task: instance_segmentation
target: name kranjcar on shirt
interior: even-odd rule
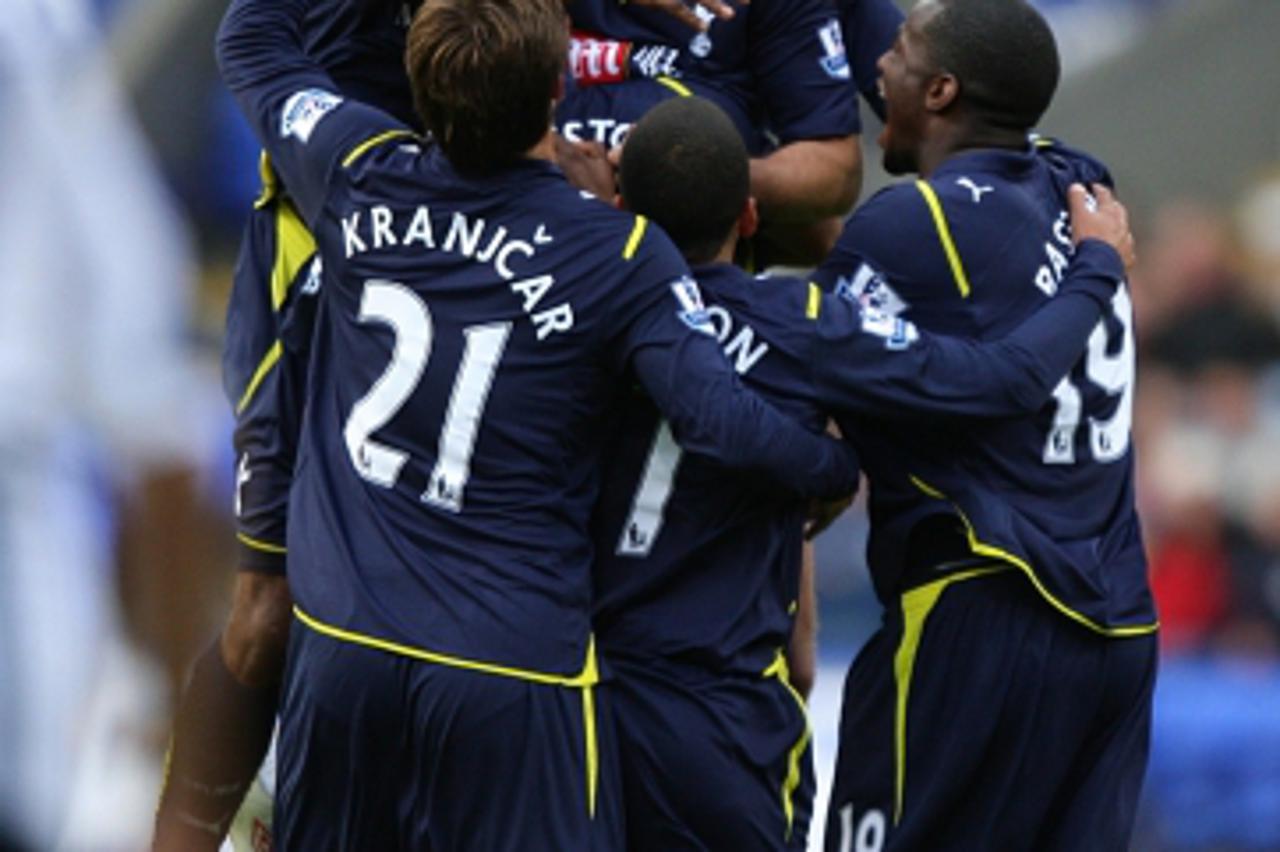
[[[333,94],[332,82],[301,53],[297,29],[304,3],[237,0],[225,19],[218,46],[223,70],[318,242],[325,276],[289,519],[290,583],[300,610],[319,624],[438,655],[563,676],[581,671],[588,656],[591,547],[586,528],[596,489],[602,413],[634,373],[670,418],[682,443],[726,462],[767,470],[786,487],[814,494],[848,491],[855,482],[851,455],[779,414],[743,389],[704,327],[704,312],[682,259],[659,230],[574,191],[549,163],[528,159],[485,179],[461,178],[440,152],[383,112]]]

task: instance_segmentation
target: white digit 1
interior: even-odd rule
[[[419,383],[430,357],[433,338],[433,324],[428,306],[408,288],[394,282],[369,281],[362,295],[359,319],[362,323],[378,322],[389,326],[395,335],[391,362],[367,394],[355,404],[344,428],[344,438],[353,465],[363,479],[386,489],[394,486],[409,456],[402,450],[374,441],[371,435],[386,424],[398,413]],[[465,328],[466,344],[441,431],[436,462],[422,499],[429,504],[451,512],[460,512],[479,425],[492,383],[513,326],[508,322]]]
[[[1120,398],[1115,414],[1108,421],[1090,417],[1091,450],[1094,460],[1103,463],[1113,462],[1123,457],[1129,448],[1131,437],[1135,367],[1135,349],[1133,333],[1133,306],[1126,287],[1120,286],[1112,300],[1113,313],[1121,325],[1121,347],[1117,355],[1109,355],[1107,349],[1109,337],[1105,321],[1100,322],[1089,338],[1085,364],[1086,377],[1110,396]],[[1045,446],[1044,459],[1045,464],[1073,464],[1075,460],[1075,436],[1082,417],[1083,398],[1080,390],[1067,376],[1055,389],[1054,397],[1057,404],[1053,424]]]
[[[887,820],[884,812],[874,809],[867,812],[859,822],[855,832],[854,825],[854,805],[850,803],[842,807],[839,812],[840,822],[840,852],[881,852],[885,844],[887,833]]]
[[[362,295],[359,319],[361,323],[378,322],[390,326],[394,334],[394,348],[389,365],[367,394],[355,404],[344,429],[344,438],[350,458],[360,476],[371,483],[388,488],[394,485],[408,457],[406,452],[374,441],[370,436],[398,413],[420,380],[430,355],[433,331],[430,313],[424,302],[403,285],[386,281],[369,281]]]
[[[465,330],[466,344],[461,366],[453,388],[438,447],[437,461],[421,499],[433,506],[454,512],[462,511],[462,492],[469,477],[470,463],[480,419],[498,366],[511,331],[510,322],[472,327]]]
[[[1075,435],[1080,421],[1082,410],[1082,394],[1067,375],[1060,383],[1053,394],[1057,404],[1054,417],[1054,422],[1046,443],[1043,459],[1045,464],[1075,464]]]
[[[674,478],[683,453],[673,438],[668,422],[661,421],[640,482],[635,495],[631,511],[624,525],[616,552],[619,556],[642,558],[648,556],[662,527],[664,509],[673,488]]]

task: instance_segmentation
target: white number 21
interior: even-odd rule
[[[345,443],[353,465],[363,480],[388,489],[395,484],[409,455],[404,451],[374,440],[372,436],[397,414],[418,385],[430,359],[434,333],[431,313],[424,301],[402,284],[386,281],[368,281],[362,294],[359,322],[389,325],[395,335],[391,362],[367,394],[354,405],[344,428]],[[441,431],[435,464],[421,499],[428,504],[455,513],[462,510],[463,495],[470,471],[470,462],[487,397],[511,331],[511,323],[497,323],[464,329],[466,344]]]
[[[1129,448],[1132,422],[1135,363],[1135,347],[1133,329],[1133,306],[1126,287],[1122,286],[1113,297],[1112,306],[1115,317],[1122,326],[1121,349],[1114,355],[1108,354],[1108,336],[1105,320],[1099,323],[1089,338],[1085,366],[1088,380],[1113,397],[1120,396],[1119,404],[1113,416],[1106,420],[1090,417],[1090,446],[1093,458],[1100,463],[1114,462],[1123,457]],[[1083,414],[1083,395],[1068,375],[1053,392],[1057,407],[1052,427],[1047,440],[1043,457],[1046,464],[1065,465],[1075,464],[1075,436]]]

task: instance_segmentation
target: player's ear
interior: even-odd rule
[[[738,234],[741,239],[749,239],[755,235],[759,227],[759,214],[757,200],[749,195],[738,218]]]
[[[927,85],[925,95],[925,107],[927,111],[936,113],[945,111],[957,101],[960,93],[960,87],[959,80],[952,74],[944,72],[938,74],[931,79]]]

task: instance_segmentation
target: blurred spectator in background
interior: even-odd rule
[[[195,550],[201,547],[192,471],[199,432],[187,403],[196,384],[182,336],[190,284],[187,236],[157,180],[122,104],[99,46],[90,11],[77,0],[5,0],[0,28],[0,398],[0,630],[0,848],[136,849],[146,840],[153,804],[157,754],[146,752],[147,723],[164,709],[166,678],[170,690],[205,629],[199,614],[209,593],[199,586]],[[131,645],[147,646],[160,666],[143,662]]]
[[[1258,226],[1270,197],[1260,193],[1252,202],[1263,210],[1240,218],[1249,227],[1236,233],[1229,218],[1212,208],[1183,201],[1164,206],[1153,219],[1136,285],[1143,364],[1138,422],[1144,438],[1143,476],[1145,520],[1151,535],[1153,584],[1160,604],[1166,652],[1200,651],[1212,646],[1253,656],[1276,657],[1280,652],[1280,411],[1268,387],[1280,362],[1280,313],[1267,300],[1269,290],[1251,277],[1266,266],[1258,253],[1271,247],[1276,230]]]

